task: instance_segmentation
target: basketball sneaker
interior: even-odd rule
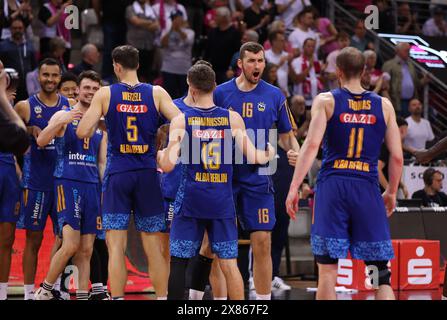
[[[108,293],[106,292],[100,292],[102,293],[95,294],[91,294],[89,298],[89,300],[111,300],[111,299]]]
[[[35,300],[64,300],[61,296],[59,291],[55,290],[54,289],[49,292],[50,291],[44,290],[41,286],[35,293]]]
[[[291,290],[291,286],[287,285],[281,278],[275,276],[272,282],[271,286],[272,290]]]

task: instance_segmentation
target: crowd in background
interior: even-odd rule
[[[366,62],[362,83],[365,88],[390,99],[401,120],[399,126],[406,127],[402,136],[405,150],[410,157],[415,151],[426,148],[427,143],[435,139],[430,123],[422,117],[424,107],[421,97],[421,88],[430,81],[428,76],[420,77],[410,59],[411,44],[401,43],[396,46],[394,57],[386,61],[378,55],[372,38],[368,35],[364,19],[360,16],[351,31],[336,25],[326,15],[326,1],[321,0],[142,0],[119,0],[63,1],[1,0],[0,5],[0,26],[1,30],[0,59],[6,67],[17,69],[20,76],[15,101],[26,99],[39,90],[36,67],[39,60],[50,56],[61,62],[64,73],[62,83],[70,81],[71,73],[78,75],[83,71],[96,69],[107,83],[115,82],[110,51],[118,45],[129,44],[139,49],[140,59],[139,76],[141,81],[162,85],[174,99],[183,96],[187,90],[186,73],[196,59],[208,60],[215,70],[218,85],[241,74],[237,63],[240,45],[251,40],[264,45],[267,64],[263,77],[265,81],[280,88],[288,100],[295,124],[294,130],[298,140],[302,141],[306,136],[310,120],[310,111],[313,99],[319,93],[337,88],[336,59],[341,49],[351,45],[363,52]],[[418,7],[404,2],[397,2],[398,16],[394,20],[390,0],[361,1],[345,1],[346,7],[361,13],[366,5],[373,4],[379,8],[379,31],[384,32],[433,36],[447,36],[446,7],[432,5],[447,1],[427,1],[426,6],[433,16],[423,22],[416,14]],[[82,37],[74,30],[67,29],[65,22],[69,15],[64,9],[72,4],[91,9],[81,14],[85,27]],[[288,186],[287,177],[291,178],[290,168],[286,164],[274,178],[276,190],[281,190],[281,183]],[[79,55],[75,57],[74,42],[81,39]],[[434,172],[428,181],[439,180],[439,172]],[[307,195],[313,193],[307,186],[302,192]],[[411,197],[405,191],[406,187],[402,185],[403,197]],[[381,185],[386,186],[386,177],[382,176]],[[386,158],[380,169],[386,168]],[[313,185],[315,179],[309,179],[309,185]],[[288,222],[279,228],[287,228]],[[273,236],[285,234],[280,231]]]

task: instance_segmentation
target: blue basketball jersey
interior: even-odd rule
[[[101,130],[97,129],[91,138],[79,139],[76,135],[76,130],[80,121],[74,120],[72,123],[68,124],[65,133],[63,137],[57,137],[55,141],[57,156],[56,166],[54,174],[55,177],[85,182],[94,183],[99,183],[99,173],[97,163],[98,154],[103,134]]]
[[[171,172],[162,174],[162,189],[163,197],[169,199],[175,199],[177,191],[179,187],[180,182],[182,173],[181,165],[177,164]],[[174,103],[179,109],[183,114],[186,110],[190,108],[183,100],[185,97],[173,100]],[[169,139],[169,136],[166,138]]]
[[[110,86],[111,93],[109,107],[108,111],[105,117],[108,134],[108,151],[106,173],[108,175],[115,173],[150,168],[156,168],[156,137],[159,121],[159,114],[155,106],[153,98],[153,87],[149,84],[140,83],[133,87],[123,83],[117,83]]]
[[[22,187],[29,189],[43,191],[53,191],[53,177],[56,159],[56,153],[54,141],[43,148],[40,148],[37,144],[33,136],[30,136],[31,144],[30,151],[24,155],[23,177],[22,182]],[[48,124],[48,122],[53,115],[64,108],[69,108],[69,101],[64,97],[58,94],[58,103],[53,107],[48,107],[39,99],[37,94],[32,96],[28,99],[30,108],[30,119],[26,126],[36,126],[43,130]]]
[[[214,100],[215,104],[224,108],[236,111],[241,115],[245,123],[247,133],[257,149],[265,149],[266,145],[269,140],[269,131],[276,124],[279,133],[285,133],[292,130],[291,114],[286,104],[286,99],[278,88],[271,85],[261,80],[253,91],[245,92],[238,89],[235,78],[218,86],[214,93]],[[265,175],[263,176],[258,174],[259,165],[251,165],[245,164],[234,166],[234,181],[244,183],[252,187],[260,186],[271,185],[270,177]]]
[[[182,143],[190,145],[188,155],[183,152],[182,156],[184,195],[181,211],[181,215],[191,217],[205,219],[216,219],[231,218],[235,216],[235,210],[232,198],[232,177],[233,171],[231,162],[233,143],[229,115],[229,111],[219,107],[213,107],[209,109],[202,109],[190,108],[185,111],[185,136]]]
[[[344,88],[331,91],[335,101],[334,114],[328,122],[323,141],[323,158],[322,167],[319,174],[319,180],[331,175],[339,175],[366,178],[374,181],[378,181],[378,174],[377,167],[382,143],[383,143],[386,131],[386,125],[383,114],[382,107],[382,98],[378,95],[372,92],[366,91],[361,94],[354,94]]]

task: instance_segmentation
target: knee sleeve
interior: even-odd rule
[[[195,290],[204,292],[207,285],[209,281],[209,276],[211,271],[211,267],[213,259],[208,258],[199,254],[190,260],[187,271],[186,280],[186,284],[187,288],[193,289]]]
[[[368,268],[368,275],[371,281],[372,287],[377,288],[382,285],[390,285],[391,283],[390,284],[391,273],[387,266],[388,262],[389,261],[365,261],[365,264]]]
[[[170,268],[170,272],[168,286],[168,300],[185,300],[185,274],[188,262],[189,259],[180,258],[171,256]]]

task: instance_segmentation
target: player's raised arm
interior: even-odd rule
[[[36,141],[39,147],[44,147],[50,143],[55,137],[60,137],[64,135],[67,124],[71,123],[72,121],[81,119],[82,115],[81,111],[77,109],[74,109],[69,111],[62,110],[55,113],[51,118],[48,125],[45,129],[41,131]]]
[[[155,104],[157,107],[159,112],[169,121],[170,121],[179,114],[181,113],[180,111],[175,104],[174,104],[172,99],[166,91],[166,90],[159,86],[154,86],[153,89],[153,95]]]
[[[264,164],[273,159],[275,152],[274,148],[268,143],[268,150],[260,150],[255,147],[247,135],[244,122],[241,116],[236,112],[230,110],[230,120],[232,132],[235,138],[235,142],[237,146],[243,153],[246,157],[249,163]]]
[[[397,123],[394,109],[390,101],[386,98],[382,98],[382,102],[383,110],[387,127],[385,138],[386,145],[390,153],[388,167],[388,173],[389,177],[388,186],[383,195],[386,208],[389,216],[391,215],[396,203],[396,195],[399,185],[402,173],[403,163],[403,153],[399,129]]]
[[[93,98],[90,106],[87,111],[82,118],[80,122],[76,131],[78,138],[82,139],[91,137],[98,126],[98,124],[102,115],[105,115],[106,111],[106,106],[110,100],[110,87],[101,87],[95,94]]]
[[[173,170],[175,166],[179,156],[179,152],[181,147],[181,142],[184,136],[185,132],[185,115],[181,113],[172,120],[170,125],[169,136],[169,142],[167,147],[163,150],[158,152],[157,157],[158,164],[160,168],[164,172],[169,172]]]
[[[312,105],[312,115],[308,133],[300,151],[295,168],[286,203],[287,212],[292,219],[295,219],[295,215],[298,210],[298,191],[301,184],[311,167],[316,157],[327,126],[328,116],[327,108],[334,106],[334,100],[332,94],[328,93],[322,93],[315,98]]]

